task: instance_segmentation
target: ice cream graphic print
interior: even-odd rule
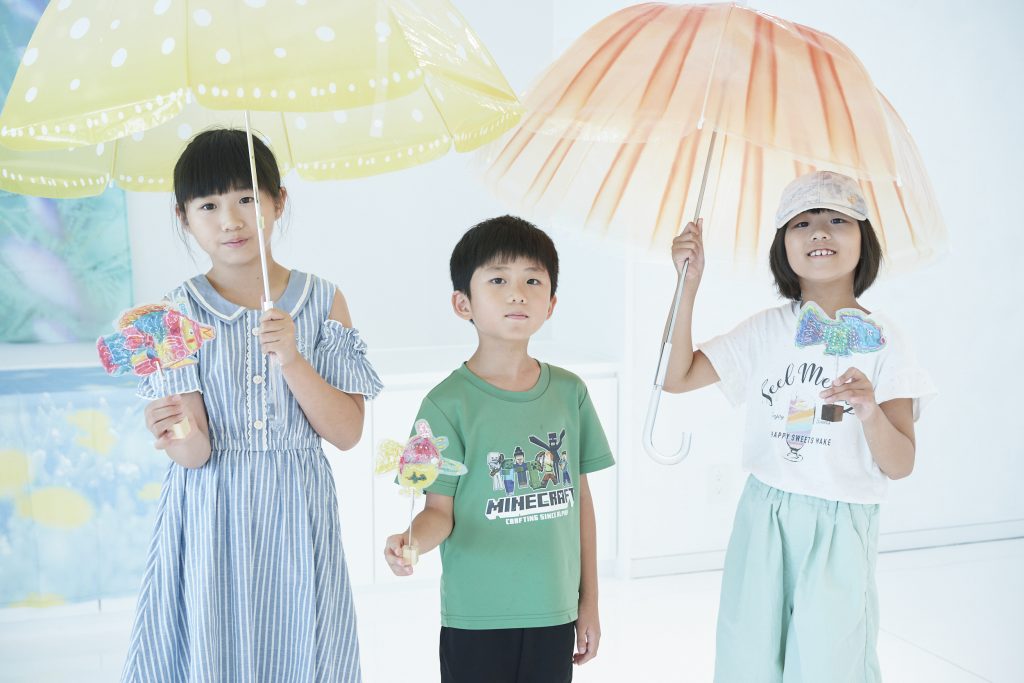
[[[809,402],[794,394],[790,400],[786,424],[786,442],[790,452],[783,457],[795,463],[803,459],[799,452],[809,440],[814,425],[815,413],[815,404],[813,400]]]
[[[575,504],[575,491],[571,460],[566,439],[565,428],[540,435],[528,434],[522,443],[509,444],[508,450],[488,452],[485,457],[493,496],[486,501],[483,512],[487,519],[510,524],[532,523],[566,516]]]

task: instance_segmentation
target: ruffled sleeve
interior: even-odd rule
[[[191,392],[203,392],[200,381],[198,363],[194,362],[180,367],[169,369],[163,369],[162,380],[159,373],[152,373],[141,378],[137,390],[137,396],[150,400],[177,394],[183,394]]]
[[[356,329],[343,326],[340,322],[328,319],[322,326],[319,340],[313,352],[313,363],[319,374],[330,384],[343,392],[361,394],[370,399],[375,398],[383,388],[380,378],[366,357],[366,345]]]
[[[937,391],[928,372],[920,366],[907,338],[892,322],[884,319],[883,326],[887,342],[874,387],[876,402],[880,404],[886,401],[899,398],[912,398],[913,420],[918,421],[923,405],[936,395]]]

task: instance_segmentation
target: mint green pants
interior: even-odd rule
[[[717,631],[715,683],[875,683],[881,680],[877,657],[878,612],[875,576],[879,514],[878,505],[850,504],[790,493],[770,487],[751,476],[740,499],[726,556]]]

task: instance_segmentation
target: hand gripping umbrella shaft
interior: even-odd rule
[[[653,442],[653,433],[669,359],[672,349],[672,340],[677,319],[679,304],[683,293],[688,265],[688,260],[683,263],[679,272],[673,301],[663,337],[655,378],[650,397],[644,425],[643,438],[643,446],[648,455],[657,463],[665,465],[676,465],[688,456],[691,446],[692,434],[688,432],[683,433],[681,445],[672,455],[665,455],[658,451]],[[717,135],[717,131],[712,131],[693,222],[699,219]]]
[[[270,294],[266,248],[265,228],[261,205],[249,111],[247,109],[244,116],[250,168],[255,206],[263,289],[263,310],[267,311],[274,307]],[[285,397],[285,387],[282,368],[276,356],[270,355],[267,361],[267,404],[265,420],[272,429],[282,427]]]

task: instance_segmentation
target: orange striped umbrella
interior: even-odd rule
[[[878,91],[860,61],[841,42],[819,31],[735,4],[675,5],[652,3],[630,7],[608,17],[587,31],[545,72],[524,99],[527,114],[515,130],[488,150],[487,178],[499,195],[526,214],[665,252],[688,217],[705,216],[704,240],[708,255],[763,263],[774,235],[773,213],[782,190],[792,179],[814,170],[834,170],[859,179],[889,267],[903,268],[930,260],[946,249],[948,235],[914,141],[890,104]],[[663,464],[679,463],[689,452],[690,434],[674,454],[664,456],[653,445],[653,433],[685,272],[680,273],[645,422],[643,444],[650,457]]]
[[[763,263],[773,235],[772,216],[783,187],[794,178],[814,170],[834,170],[860,179],[889,267],[902,268],[930,260],[946,249],[947,235],[930,183],[910,134],[889,102],[878,92],[863,65],[846,46],[827,34],[745,7],[730,4],[682,5],[651,3],[624,8],[591,28],[546,70],[523,99],[527,113],[516,131],[489,149],[488,180],[500,196],[526,214],[663,251],[697,207],[702,172],[709,159],[708,193],[704,207],[707,254]]]

